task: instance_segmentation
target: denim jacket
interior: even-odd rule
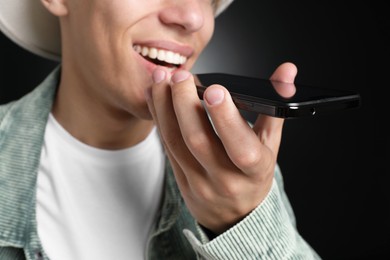
[[[226,260],[235,259],[239,260],[248,259],[321,259],[297,232],[293,213],[283,188],[282,176],[277,166],[273,185],[268,195],[263,202],[244,219],[228,230],[210,241],[199,225],[189,212],[181,196],[168,161],[167,160],[164,194],[160,210],[153,231],[150,235],[146,254],[148,259],[170,260],[181,259],[217,259]],[[0,260],[39,259],[48,259],[45,253],[37,233],[36,212],[36,190],[37,176],[41,151],[47,119],[50,112],[60,76],[60,67],[58,67],[35,89],[20,99],[0,106]]]

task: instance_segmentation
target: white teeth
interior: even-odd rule
[[[157,59],[171,64],[178,65],[184,64],[187,60],[187,58],[186,57],[174,52],[165,50],[159,49],[152,47],[151,48],[144,46],[141,47],[140,45],[134,45],[133,48],[135,51],[145,57],[149,57],[151,59]]]
[[[165,58],[166,62],[170,63],[174,63],[173,56],[174,58],[174,53],[171,51],[167,51],[165,55]]]
[[[157,57],[157,59],[161,61],[165,61],[166,53],[166,51],[160,50],[158,50]]]
[[[150,48],[150,50],[146,47],[142,48],[145,49],[147,54],[148,55],[144,55],[147,56],[152,59],[156,59],[158,55],[158,52],[156,48]]]

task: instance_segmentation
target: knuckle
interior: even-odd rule
[[[250,150],[246,151],[243,153],[238,154],[232,159],[236,166],[239,168],[244,170],[253,168],[260,164],[262,159],[262,154],[256,149],[248,149]]]
[[[207,204],[212,204],[215,200],[215,194],[213,190],[206,185],[202,185],[202,186],[197,185],[197,187],[192,186],[191,188],[193,194],[196,194],[197,199]]]
[[[189,135],[185,138],[188,146],[192,150],[196,152],[201,152],[209,146],[209,139],[206,135],[205,133],[199,132],[197,133],[193,133]]]
[[[229,178],[229,179],[224,182],[221,186],[220,190],[219,191],[221,196],[225,198],[232,199],[237,198],[242,192],[242,188],[243,186],[239,181],[233,180]]]

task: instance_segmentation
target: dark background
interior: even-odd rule
[[[389,90],[390,26],[388,9],[377,3],[365,1],[286,1],[274,0],[270,1],[240,0],[233,3],[231,7],[216,20],[216,34],[193,71],[198,72],[219,71],[268,78],[279,64],[286,61],[294,62],[299,70],[296,82],[306,84],[358,91],[362,97],[362,108],[322,117],[286,120],[279,161],[285,179],[285,187],[295,211],[300,233],[324,259],[390,259],[390,223],[389,162],[388,116],[386,103]],[[18,98],[35,87],[56,64],[25,51],[0,34],[0,104]],[[248,118],[252,119],[254,115],[248,114]]]

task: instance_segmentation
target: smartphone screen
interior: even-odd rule
[[[293,118],[317,116],[324,114],[328,114],[361,107],[361,98],[359,93],[353,91],[303,85],[292,83],[287,83],[252,77],[221,73],[203,73],[195,76],[199,96],[202,100],[205,89],[212,84],[219,84],[227,88],[232,96],[233,100],[238,108],[246,111],[259,113],[281,118]]]

